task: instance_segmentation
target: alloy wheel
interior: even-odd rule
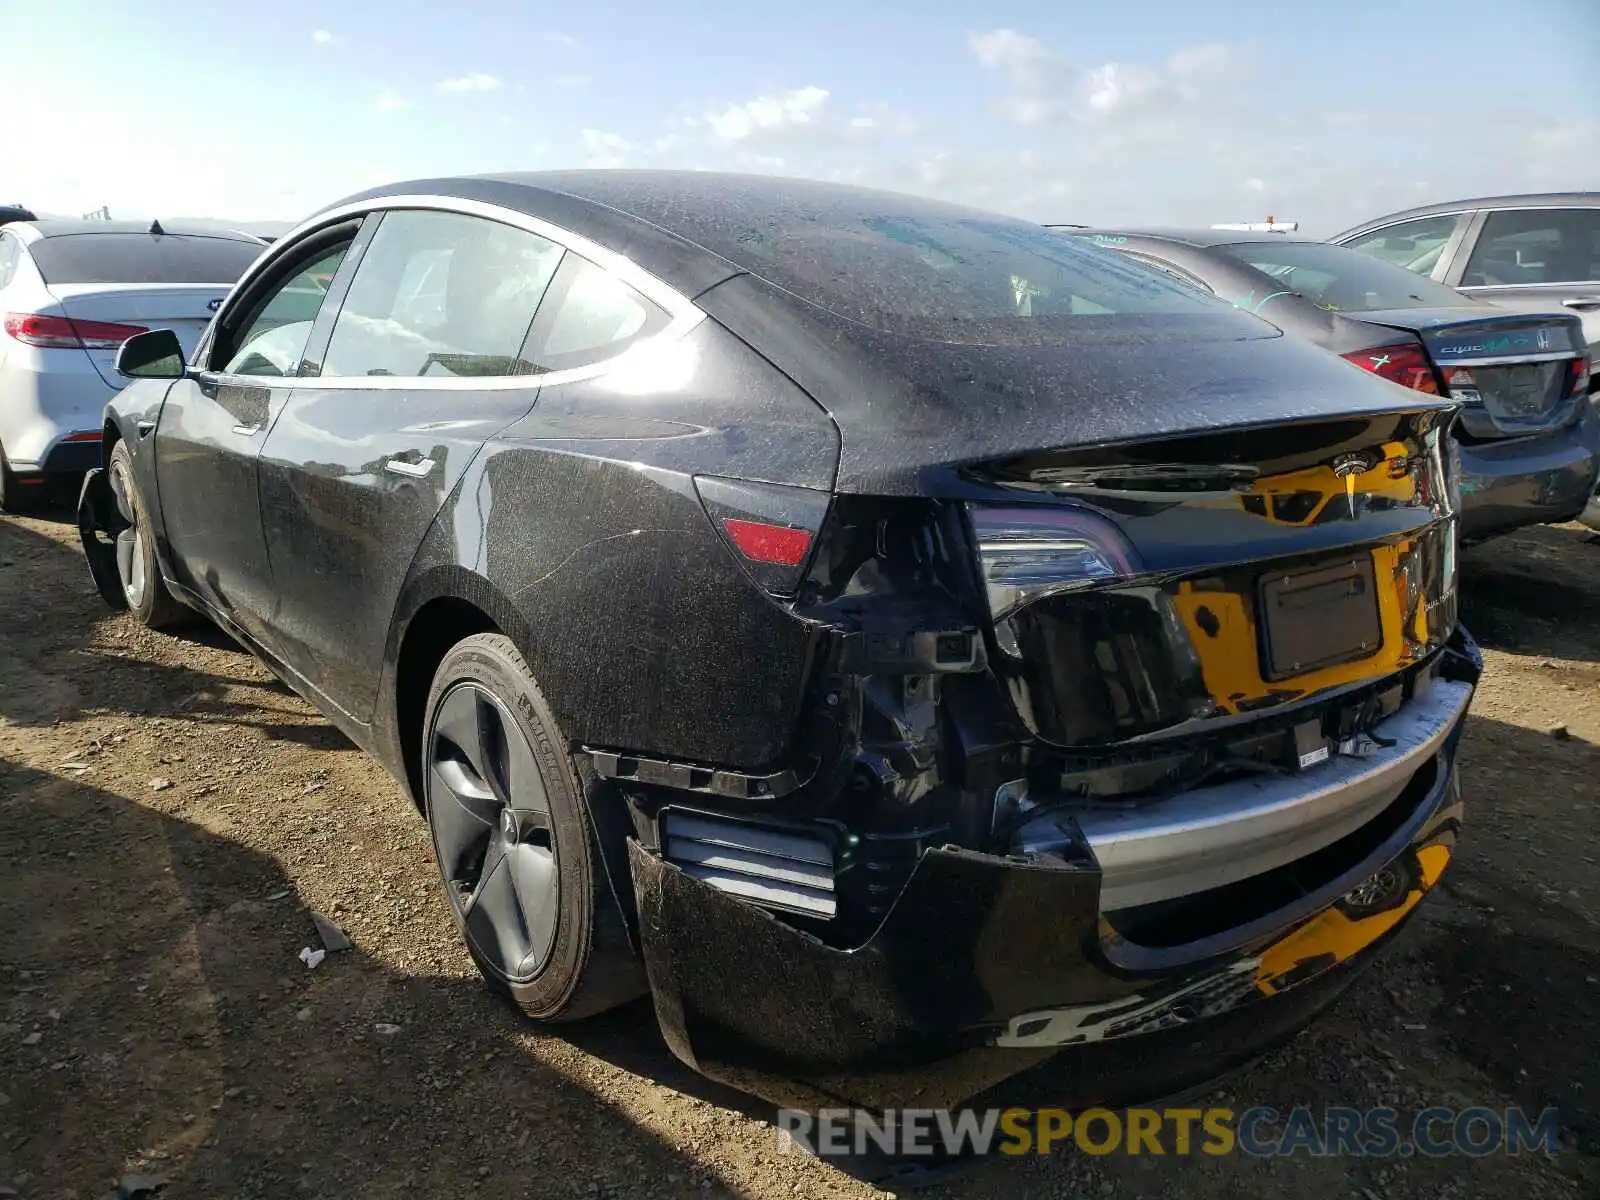
[[[498,697],[477,683],[463,682],[449,689],[440,698],[428,727],[426,797],[431,829],[446,888],[466,937],[481,960],[509,982],[522,982],[538,974],[548,960],[555,938],[560,896],[557,851],[545,784],[529,739]]]
[[[118,575],[130,608],[137,609],[142,604],[148,584],[145,567],[144,528],[127,493],[128,483],[122,472],[114,469],[111,474],[112,490],[120,517],[126,526],[116,534],[115,553]]]

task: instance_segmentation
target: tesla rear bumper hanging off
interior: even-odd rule
[[[80,539],[91,575],[99,593],[111,607],[120,611],[128,607],[118,572],[116,535],[128,526],[121,514],[107,473],[102,467],[87,471],[81,488],[77,514]]]
[[[660,1025],[673,1052],[711,1078],[787,1106],[813,1108],[846,1102],[873,1108],[952,1107],[984,1094],[984,1103],[1112,1105],[1154,1100],[1222,1076],[1296,1031],[1336,996],[1402,924],[1443,872],[1453,850],[1462,812],[1454,755],[1481,659],[1463,638],[1443,729],[1406,785],[1362,825],[1295,863],[1188,898],[1195,903],[1106,911],[1102,864],[1044,856],[998,856],[949,846],[924,852],[898,900],[871,938],[853,950],[832,947],[755,906],[710,886],[635,841],[630,847],[642,946]],[[1215,927],[1218,910],[1233,913],[1227,929]]]

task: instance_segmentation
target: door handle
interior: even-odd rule
[[[152,421],[141,420],[136,423],[136,429],[138,437],[142,439],[147,437],[153,432],[156,427],[156,422]]]
[[[1600,296],[1590,296],[1567,297],[1560,302],[1563,306],[1576,309],[1600,308]]]
[[[232,427],[232,432],[237,435],[244,436],[252,436],[261,430],[260,423],[252,425],[237,424]]]
[[[431,458],[423,458],[415,462],[400,458],[393,458],[385,461],[385,469],[390,472],[410,478],[420,479],[425,477],[434,469],[435,461]]]

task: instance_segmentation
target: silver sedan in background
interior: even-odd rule
[[[99,463],[102,413],[108,400],[125,384],[112,367],[116,350],[125,339],[153,326],[175,330],[187,354],[234,283],[267,246],[259,237],[210,226],[92,220],[15,221],[0,228],[0,484],[0,510],[19,511],[43,495],[52,481],[70,484]]]

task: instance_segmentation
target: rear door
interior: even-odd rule
[[[1591,365],[1600,351],[1600,206],[1592,207],[1543,207],[1494,210],[1484,213],[1469,249],[1461,258],[1451,282],[1463,292],[1501,307],[1529,312],[1574,313],[1582,319]]]
[[[273,605],[258,495],[258,457],[267,432],[288,398],[317,317],[328,297],[327,281],[335,277],[359,235],[360,223],[352,220],[317,232],[291,246],[228,304],[202,345],[193,371],[170,387],[154,433],[157,487],[171,566],[179,583],[256,640],[261,642]]]
[[[274,597],[267,647],[335,705],[360,722],[369,719],[389,626],[410,563],[437,514],[484,441],[530,410],[539,385],[522,353],[534,315],[564,253],[562,246],[514,222],[434,209],[398,209],[382,213],[321,351],[315,341],[305,371],[265,440],[260,460],[260,501]],[[488,496],[466,509],[486,512]]]

